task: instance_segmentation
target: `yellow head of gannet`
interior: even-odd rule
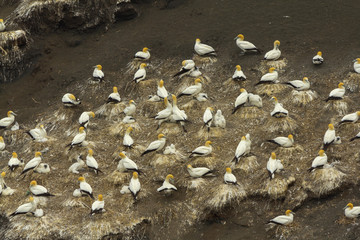
[[[7,114],[8,118],[9,117],[12,115],[16,116],[16,114],[12,111],[8,111]]]
[[[208,147],[213,143],[210,141],[206,141],[205,146]]]
[[[232,172],[231,168],[227,167],[229,168],[226,168],[226,172],[230,174]]]
[[[34,201],[34,198],[33,197],[29,197],[29,201],[32,202]]]
[[[166,96],[164,99],[164,103],[166,107],[168,104],[168,100]]]
[[[40,157],[42,155],[41,152],[36,152],[35,155],[35,157]]]
[[[276,103],[279,101],[277,99],[274,95],[272,98],[275,102]]]
[[[324,150],[320,150],[318,154],[320,155],[318,156],[324,156],[324,152],[326,152]]]
[[[103,201],[103,196],[104,195],[100,194],[98,196],[98,201]]]
[[[34,180],[30,182],[31,187],[32,186],[36,186],[37,184],[38,183]]]
[[[293,135],[289,134],[288,137],[289,139],[293,140]]]
[[[159,87],[163,87],[164,85],[164,81],[162,80],[160,80],[159,85]]]
[[[80,127],[79,129],[79,133],[83,133],[84,131],[84,127]]]
[[[246,140],[246,137],[244,136],[242,136],[241,140]]]
[[[118,93],[118,90],[116,86],[114,86],[113,89],[113,93]]]
[[[353,204],[351,203],[347,203],[349,204],[345,205],[351,209],[353,209]]]
[[[291,215],[289,214],[293,212],[290,210],[288,210],[285,212],[286,216],[287,216]]]
[[[192,168],[192,167],[189,163],[187,166],[188,169]]]
[[[201,83],[201,79],[197,78],[194,82],[196,83],[194,84]]]
[[[241,93],[247,91],[243,88],[241,88],[240,91]]]
[[[94,118],[95,117],[95,113],[91,111],[89,114],[90,116]]]
[[[12,155],[13,158],[17,158],[18,156],[16,152],[13,152]]]
[[[357,58],[356,60],[359,65],[360,63],[360,58]]]
[[[85,181],[85,178],[84,177],[80,177],[79,176],[78,181],[83,182]]]
[[[238,36],[236,36],[242,40],[244,40],[244,36],[242,34],[238,34]]]
[[[88,150],[88,155],[93,156],[93,150],[91,149]]]
[[[133,178],[136,179],[138,178],[138,173],[137,172],[133,172]]]
[[[360,116],[360,111],[358,111],[356,112],[357,116]]]
[[[196,40],[197,43],[200,43],[201,41],[198,37]]]
[[[148,64],[142,63],[140,66],[140,68],[145,68],[147,65]]]
[[[276,68],[273,67],[269,68],[269,73],[273,73],[275,69]]]
[[[236,65],[236,67],[237,71],[241,71],[241,66],[240,65]]]
[[[42,124],[41,123],[40,128],[44,128],[44,125]]]
[[[3,22],[3,19],[0,19],[0,22]]]
[[[172,95],[173,103],[176,104],[177,103],[177,99],[175,95],[173,93]]]
[[[145,53],[149,50],[147,47],[144,47],[142,51]]]
[[[317,55],[322,56],[322,52],[320,50],[319,52],[318,50]]]
[[[129,103],[129,104],[133,104],[131,103],[135,104],[134,100],[130,100]]]
[[[70,99],[75,101],[76,99],[74,95],[72,94],[70,94],[69,97]]]
[[[330,130],[334,130],[334,128],[333,124],[328,124],[328,129]]]
[[[1,175],[2,178],[4,178],[6,174],[6,172],[2,172]]]
[[[102,70],[102,66],[100,65],[96,65],[96,67],[98,70]]]
[[[161,133],[161,134],[158,135],[158,139],[160,140],[160,139],[165,137],[165,135]]]
[[[170,177],[172,179],[175,177],[171,174],[169,174],[166,176],[166,180],[169,181]]]
[[[126,155],[122,152],[120,152],[119,155],[122,159],[126,158]]]
[[[132,127],[128,127],[126,131],[128,133],[129,133],[134,130],[133,129]]]
[[[340,82],[338,85],[338,88],[343,88],[344,83]]]
[[[271,154],[271,158],[274,159],[276,159],[276,155],[273,151]]]
[[[309,78],[305,77],[303,78],[303,82],[305,82],[309,80],[307,79]]]
[[[275,41],[274,42],[274,47],[276,47],[280,46],[280,42],[281,41],[277,40]]]
[[[186,60],[183,60],[182,62],[182,66],[185,66],[186,62]]]
[[[4,140],[2,136],[1,135],[0,138],[0,142],[2,142],[3,144]]]

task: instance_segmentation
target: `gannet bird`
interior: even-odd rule
[[[80,125],[86,128],[87,128],[88,122],[89,124],[90,117],[95,118],[95,113],[91,111],[87,112],[84,112],[80,115],[79,120]]]
[[[7,186],[6,186],[4,178],[6,174],[5,172],[2,172],[0,176],[0,195],[1,195],[3,190],[7,188]]]
[[[36,152],[35,155],[35,157],[28,162],[25,166],[23,170],[20,175],[21,175],[31,170],[33,170],[37,168],[41,162],[42,159],[41,156],[42,155],[41,152]]]
[[[165,81],[161,80],[160,81],[157,88],[157,95],[161,98],[163,99],[164,98],[168,96],[169,95],[168,92],[164,86],[164,82]]]
[[[116,88],[114,85],[113,89],[113,93],[112,93],[108,96],[107,103],[115,103],[115,104],[120,102],[121,100],[120,94],[118,92],[117,86]]]
[[[86,164],[89,168],[94,170],[97,175],[99,173],[97,172],[102,172],[99,168],[98,164],[96,160],[93,156],[93,151],[94,150],[90,149],[88,150],[88,154],[86,158]]]
[[[353,63],[354,70],[356,73],[360,73],[360,58],[358,58],[354,60],[354,65]]]
[[[83,168],[85,166],[85,162],[81,159],[81,155],[79,155],[77,159],[77,162],[73,164],[69,167],[68,171],[76,174],[79,174],[79,170]]]
[[[291,135],[288,135],[288,137],[277,137],[273,139],[269,140],[266,141],[272,143],[273,143],[285,148],[292,147],[294,143],[293,135],[289,134]]]
[[[13,171],[18,167],[24,165],[24,164],[23,160],[19,160],[18,157],[17,153],[13,151],[12,156],[8,162],[8,166],[11,171]]]
[[[134,75],[133,80],[134,81],[137,83],[138,83],[143,80],[144,80],[146,76],[146,72],[145,67],[148,65],[144,63],[142,63],[137,71]]]
[[[146,149],[141,155],[142,156],[146,154],[151,152],[156,151],[163,149],[166,143],[166,138],[164,134],[159,134],[158,136],[158,140],[151,142]]]
[[[196,97],[197,100],[201,102],[207,101],[209,99],[207,94],[205,93],[199,93]]]
[[[158,123],[157,129],[159,129],[161,124],[169,119],[172,114],[172,106],[169,102],[166,96],[164,99],[164,103],[166,107],[166,108],[157,113],[154,118],[157,120],[159,120]]]
[[[13,216],[21,214],[34,213],[37,207],[37,203],[35,202],[33,197],[30,197],[29,199],[29,203],[26,203],[18,207],[16,211],[9,215],[9,217],[13,217]]]
[[[98,195],[98,200],[93,202],[91,209],[90,215],[95,215],[93,214],[99,213],[104,211],[104,204],[103,195],[101,194]]]
[[[262,106],[262,99],[259,95],[251,94],[253,93],[248,93],[248,104],[251,106],[255,106],[259,108],[262,108],[263,104]]]
[[[211,46],[201,43],[200,39],[196,39],[196,40],[194,48],[195,51],[198,55],[203,56],[209,55],[212,56],[216,56],[216,52],[215,51]]]
[[[350,141],[354,141],[356,139],[360,138],[360,131],[356,136],[350,139]]]
[[[243,81],[246,80],[246,77],[241,69],[241,66],[240,65],[236,65],[236,69],[232,77],[233,80]]]
[[[125,116],[122,121],[123,123],[128,124],[133,123],[137,120],[133,117],[131,116]]]
[[[235,155],[232,161],[235,161],[236,165],[239,162],[240,158],[246,155],[247,145],[246,137],[244,135],[241,139],[241,140],[238,145],[235,152]]]
[[[202,126],[207,126],[207,130],[209,133],[210,129],[213,119],[213,114],[212,116],[214,109],[211,107],[207,107],[204,113],[203,118],[204,125]]]
[[[182,62],[182,67],[179,72],[178,72],[174,75],[173,76],[173,77],[180,76],[180,78],[185,75],[189,74],[190,72],[191,71],[195,69],[195,62],[192,60],[185,60],[183,61]]]
[[[288,225],[292,223],[293,221],[294,216],[292,216],[296,213],[294,213],[290,210],[288,210],[284,213],[287,215],[281,215],[274,218],[269,221],[268,223],[282,225]]]
[[[324,61],[324,60],[322,56],[322,52],[320,51],[318,51],[316,56],[313,57],[312,61],[314,65],[319,65],[323,63]]]
[[[357,112],[345,115],[341,120],[339,123],[339,125],[343,123],[350,123],[350,122],[354,123],[358,121],[360,116],[360,111],[357,111]]]
[[[274,100],[275,105],[273,110],[270,114],[271,116],[279,118],[282,117],[286,117],[288,114],[288,110],[284,109],[281,103],[278,102],[277,98],[273,96],[272,99],[273,100]]]
[[[76,99],[76,98],[73,94],[69,93],[66,93],[62,98],[62,102],[65,106],[69,107],[81,104],[81,103],[80,99]]]
[[[135,55],[135,59],[140,60],[148,60],[150,57],[150,52],[149,52],[150,50],[146,47],[144,47],[142,51],[138,51]]]
[[[182,96],[194,96],[201,92],[202,87],[201,80],[199,78],[194,81],[194,85],[192,85],[188,87],[180,93],[177,97],[178,98],[180,98]]]
[[[236,178],[234,174],[232,174],[232,172],[231,168],[226,168],[226,173],[224,175],[224,180],[225,184],[229,184],[238,185],[237,182]]]
[[[123,111],[124,112],[126,116],[131,116],[135,113],[136,109],[136,105],[134,101],[135,100],[131,100],[130,99],[129,104]]]
[[[125,133],[123,140],[123,144],[126,148],[127,147],[131,148],[134,142],[134,141],[130,135],[130,134],[133,130],[133,128],[132,127],[128,127]]]
[[[335,130],[333,124],[328,124],[328,129],[325,133],[323,140],[323,149],[326,150],[330,144],[334,143],[335,139],[336,139],[336,135]]]
[[[226,121],[223,115],[222,116],[222,111],[219,109],[218,109],[214,117],[214,123],[215,127],[225,128],[226,126]]]
[[[126,156],[125,153],[121,152],[119,155],[121,158],[117,166],[117,170],[122,171],[135,171],[139,173],[140,174],[143,172],[139,170],[138,167],[135,162]]]
[[[96,65],[95,67],[94,65],[93,78],[98,81],[102,81],[104,78],[104,74],[102,70],[102,66],[100,65]]]
[[[236,40],[236,44],[244,53],[247,52],[256,52],[260,53],[260,51],[255,45],[250,42],[246,41],[244,41],[244,36],[242,34],[238,34],[236,38],[233,40]]]
[[[0,129],[3,129],[8,127],[14,123],[16,114],[12,111],[8,111],[7,113],[7,117],[0,119]]]
[[[133,172],[133,175],[130,181],[129,187],[128,188],[133,196],[135,201],[137,200],[137,196],[141,188],[141,186],[140,182],[138,178],[138,174],[137,172]]]
[[[313,160],[311,168],[308,169],[309,173],[310,172],[314,169],[318,168],[322,168],[326,163],[327,165],[327,159],[328,159],[326,154],[325,154],[324,150],[320,150],[318,154],[320,155],[318,156]]]
[[[241,92],[239,96],[236,99],[232,113],[233,114],[242,106],[243,106],[247,103],[248,99],[248,95],[247,91],[243,88],[241,88],[240,91]]]
[[[158,192],[166,191],[165,192],[177,191],[177,189],[174,185],[169,182],[171,180],[169,179],[174,179],[173,175],[171,174],[170,174],[166,176],[166,178],[163,183],[162,186],[157,189]]]
[[[205,146],[202,146],[198,147],[194,150],[192,152],[189,157],[189,158],[193,157],[202,156],[206,156],[210,154],[211,154],[212,150],[212,145],[211,147],[212,142],[210,141],[206,141],[205,144]]]
[[[355,206],[355,208],[352,203],[348,203],[345,207],[344,210],[345,208],[345,216],[349,218],[356,218],[360,217],[360,208],[359,206]]]
[[[2,136],[0,136],[0,151],[3,151],[4,150],[6,145],[5,144],[4,140]]]
[[[283,169],[283,165],[282,165],[281,161],[276,159],[276,155],[273,151],[267,163],[267,169],[269,173],[270,179],[270,180],[274,178],[274,174],[275,172]]]
[[[246,137],[246,146],[245,155],[246,155],[250,154],[251,150],[251,143],[250,134],[248,134],[250,133],[246,134],[245,139]]]
[[[274,48],[266,53],[264,57],[264,60],[277,60],[281,55],[281,51],[279,49],[280,43],[281,42],[277,40],[275,41],[274,42]]]
[[[35,196],[56,196],[48,192],[48,190],[44,187],[40,185],[39,184],[38,186],[36,181],[31,181],[30,184],[30,192]]]
[[[33,140],[38,141],[46,141],[47,139],[47,133],[45,127],[44,129],[44,125],[41,124],[40,126],[30,130],[26,132]]]
[[[86,137],[86,132],[84,127],[80,127],[79,129],[79,133],[76,135],[74,137],[71,143],[65,146],[70,146],[69,150],[71,150],[74,146],[81,145],[85,139]]]
[[[177,105],[177,99],[175,95],[172,95],[173,102],[172,103],[172,116],[171,114],[170,119],[171,121],[180,122],[181,125],[185,133],[186,132],[187,132],[185,128],[185,122],[186,122],[188,118],[184,110],[180,110]]]
[[[276,83],[280,82],[276,79],[278,79],[278,74],[277,70],[273,67],[271,67],[270,69],[269,67],[269,72],[263,75],[258,83],[254,84],[256,85],[254,86],[262,84],[269,84]]]
[[[0,19],[0,32],[3,32],[4,31],[6,27],[4,23],[3,19]]]
[[[295,90],[300,91],[308,90],[310,87],[310,83],[307,77],[304,77],[302,81],[300,80],[295,80],[284,83],[288,85],[289,85],[295,89]]]
[[[86,182],[84,177],[79,177],[78,180],[80,183],[80,192],[83,194],[85,194],[89,196],[93,199],[95,199],[93,195],[93,192],[91,186]]]
[[[198,178],[206,176],[214,176],[213,173],[213,171],[208,168],[204,167],[193,168],[190,164],[188,166],[187,164],[187,169],[191,177]]]
[[[343,87],[344,83],[341,82],[338,84],[338,88],[335,89],[331,91],[328,97],[325,101],[328,102],[330,100],[338,100],[343,99],[345,92],[345,88]]]

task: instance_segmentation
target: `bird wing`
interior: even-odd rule
[[[98,164],[95,158],[91,156],[87,156],[86,159],[86,165],[91,168],[98,169]]]
[[[85,139],[86,138],[86,134],[85,132],[83,133],[79,133],[76,135],[75,136],[73,139],[71,144],[74,145],[82,143]]]
[[[134,80],[137,79],[141,78],[146,76],[146,72],[145,69],[141,69],[137,70],[137,71],[134,75],[134,79],[133,77]]]
[[[279,216],[278,216],[270,220],[272,222],[274,222],[282,225],[287,224],[290,220],[291,219],[287,216],[285,215],[281,215]]]
[[[334,130],[330,130],[328,129],[325,134],[324,136],[323,143],[325,144],[329,144],[334,141],[336,136],[335,136],[336,134]]]
[[[85,182],[81,182],[80,185],[80,190],[86,192],[90,193],[91,195],[92,193],[92,187],[90,186],[91,185]]]
[[[83,113],[82,113],[79,119],[79,123],[82,124],[83,124],[89,121],[89,115],[85,112]]]
[[[14,122],[14,119],[9,117],[4,117],[6,118],[2,118],[0,121],[0,126],[5,127],[9,126],[10,125]]]
[[[134,141],[130,135],[126,134],[125,136],[124,134],[123,145],[128,146],[129,146],[133,145]]]
[[[204,113],[203,118],[204,123],[206,124],[212,120],[213,118],[213,116],[210,110],[206,110]]]
[[[236,158],[238,158],[244,155],[244,154],[246,150],[246,142],[244,141],[240,141],[240,142],[237,147],[235,153]]]
[[[208,45],[200,43],[198,43],[197,45],[196,43],[195,50],[195,51],[201,54],[202,55],[210,53],[215,52],[214,48]]]
[[[16,213],[26,213],[32,210],[33,206],[32,203],[26,203],[22,205],[17,208]]]
[[[157,149],[162,145],[162,141],[158,140],[151,142],[147,148],[146,147],[146,151]]]
[[[199,168],[194,168],[192,169],[193,173],[194,173],[199,176],[203,176],[207,174],[208,173],[212,172],[211,170],[205,167],[197,167]]]
[[[325,165],[327,162],[327,156],[318,156],[313,160],[312,165],[313,169],[314,168]]]
[[[239,106],[246,103],[248,96],[248,94],[246,93],[242,93],[236,98],[235,105],[235,109],[238,105]]]
[[[37,186],[32,186],[30,189],[31,192],[35,195],[40,195],[48,192],[48,190],[44,187],[40,185],[35,185]]]
[[[138,168],[135,162],[130,159],[122,159],[121,161],[124,167],[124,168],[129,169],[134,169],[138,170]]]
[[[332,90],[329,95],[329,97],[337,97],[341,98],[343,97],[345,93],[345,89],[337,88],[333,90]]]
[[[188,87],[180,94],[185,95],[190,95],[194,94],[199,91],[199,86],[197,85],[193,85]]]
[[[266,74],[262,76],[260,81],[274,81],[276,80],[278,76],[277,72],[273,72],[271,73],[266,73]]]
[[[239,47],[246,50],[250,50],[257,49],[255,45],[250,42],[246,41],[240,41],[238,45],[239,45]]]
[[[205,155],[206,154],[209,152],[209,148],[205,146],[201,146],[192,151],[193,154]]]
[[[130,181],[129,188],[130,191],[135,195],[139,192],[141,187],[140,183],[138,179],[133,179],[133,177]]]
[[[158,87],[157,91],[157,95],[162,98],[164,98],[168,96],[168,93],[166,89],[164,88],[166,87],[160,87],[162,88]]]

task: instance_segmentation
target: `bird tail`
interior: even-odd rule
[[[30,131],[26,131],[25,133],[29,135],[34,141],[36,139],[31,135]]]
[[[355,140],[357,137],[354,137],[350,139],[350,142]]]
[[[310,172],[314,169],[316,168],[312,167],[310,168],[306,171]]]

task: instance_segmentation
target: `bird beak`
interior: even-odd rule
[[[290,212],[294,215],[296,214],[294,212]]]
[[[345,210],[348,206],[346,205],[343,209]]]
[[[234,40],[237,40],[238,38],[239,37],[235,37]]]
[[[93,66],[93,68],[97,68],[97,66]]]
[[[355,60],[351,61],[353,62],[357,62],[356,58]]]
[[[15,116],[16,116],[18,115],[13,112],[12,114]]]

